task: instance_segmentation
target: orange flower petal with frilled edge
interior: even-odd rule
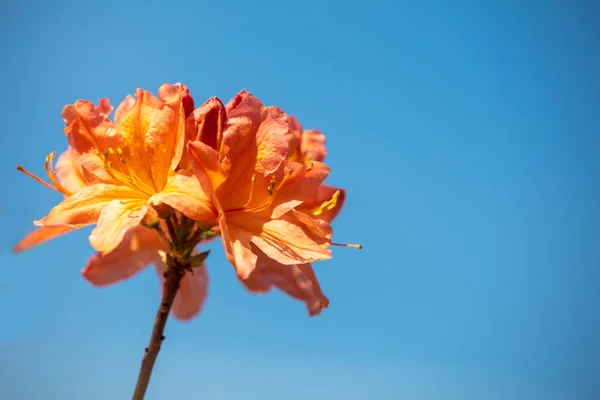
[[[272,218],[277,218],[307,200],[316,197],[319,188],[321,184],[329,174],[330,169],[326,164],[318,162],[311,163],[309,167],[306,167],[301,164],[293,162],[286,162],[285,173],[288,177],[277,191],[273,203],[273,207]]]
[[[126,187],[109,184],[95,184],[85,188],[71,196],[65,199],[51,210],[47,216],[41,220],[33,222],[38,226],[65,225],[89,225],[97,222],[104,207],[108,206],[113,200],[118,199],[125,201],[129,199],[143,199],[137,191]]]
[[[283,264],[288,265],[304,263],[327,259],[331,259],[331,252],[329,248],[332,231],[328,223],[314,219],[304,214],[292,210],[278,219],[261,220],[256,217],[248,216],[241,213],[228,216],[230,233],[233,226],[242,226],[252,234],[252,242],[269,257]]]
[[[127,111],[133,107],[136,101],[134,97],[130,94],[125,97],[125,98],[119,105],[116,109],[114,115],[114,122],[117,126],[120,122],[125,114],[127,113]]]
[[[329,301],[322,291],[318,281],[310,264],[288,265],[281,264],[261,254],[258,259],[256,268],[248,278],[241,281],[249,291],[256,293],[262,293],[267,292],[274,286],[294,298],[305,302],[308,311],[311,316],[319,315],[323,308],[328,308]]]
[[[107,98],[102,98],[100,99],[99,100],[98,111],[108,116],[112,111],[114,109]]]
[[[181,158],[185,129],[185,123],[183,106],[181,101],[182,88],[166,84],[159,88],[159,95],[158,99],[148,91],[136,90],[136,103],[120,116],[117,133],[126,145],[122,146],[127,166],[132,170],[139,179],[147,184],[155,193],[160,191],[166,184],[169,174],[175,169]]]
[[[160,239],[156,231],[141,226],[136,228],[129,230],[119,245],[112,251],[104,256],[99,251],[90,258],[86,266],[82,271],[82,275],[87,281],[96,286],[104,286],[116,283],[129,278],[142,270],[150,264],[160,261],[159,250],[166,250],[165,246]]]
[[[105,171],[105,163],[102,157],[97,152],[103,153],[110,148],[122,148],[125,144],[122,137],[117,133],[116,128],[105,113],[103,107],[96,107],[90,101],[79,100],[75,103],[64,107],[62,114],[63,119],[66,124],[64,131],[68,138],[70,145],[78,156],[83,167],[92,174],[101,179],[107,182],[112,182],[113,178]]]
[[[206,193],[202,188],[197,178],[189,171],[179,171],[176,175],[172,175],[169,179],[164,189],[159,193],[153,196],[149,201],[153,205],[164,203],[178,210],[188,217],[197,221],[212,221],[217,219],[217,212]]]
[[[286,113],[275,107],[265,108],[261,102],[250,94],[246,93],[240,96],[240,101],[228,114],[227,128],[223,134],[222,149],[220,160],[223,167],[228,173],[226,184],[219,188],[217,195],[226,209],[239,207],[247,202],[253,175],[258,174],[265,176],[275,171],[287,156],[288,146],[285,136],[288,129],[288,123]]]
[[[302,157],[305,161],[323,161],[326,156],[325,135],[317,130],[311,129],[309,130],[305,130],[302,135],[302,140],[300,149]]]
[[[146,214],[148,207],[145,200],[135,199],[128,199],[126,200],[115,200],[103,208],[96,226],[93,230],[89,238],[92,247],[103,254],[107,254],[116,248],[122,240],[127,231],[138,226]]]
[[[341,210],[344,204],[346,196],[346,190],[337,188],[326,185],[321,185],[318,190],[316,196],[312,196],[296,207],[297,211],[307,214],[314,218],[320,219],[329,222],[335,219]]]
[[[289,129],[289,124],[285,112],[277,107],[272,106],[266,108],[263,112],[263,118],[256,134],[256,142],[258,146],[255,168],[255,171],[265,176],[276,171],[287,156],[289,147],[285,136]]]
[[[45,242],[49,240],[67,233],[77,228],[74,226],[61,225],[57,226],[47,226],[41,227],[37,229],[30,233],[23,239],[14,247],[13,251],[18,253]]]
[[[227,258],[235,268],[238,275],[241,279],[246,279],[254,269],[256,265],[257,256],[251,249],[252,234],[243,229],[239,229],[234,225],[228,225],[225,214],[220,215],[219,223],[223,244]]]
[[[72,148],[69,148],[58,157],[55,167],[57,178],[64,188],[73,193],[77,192],[87,186],[89,186],[84,176],[82,168]]]
[[[193,274],[190,272],[186,272],[182,279],[172,307],[172,313],[175,318],[181,321],[188,321],[200,313],[208,294],[208,285],[209,279],[205,264],[193,268]],[[161,296],[164,286],[164,273],[166,270],[166,265],[160,261],[155,263],[156,271],[160,278]]]

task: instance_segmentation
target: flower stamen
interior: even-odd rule
[[[242,208],[246,208],[251,203],[253,195],[255,180],[256,180],[256,176],[257,175],[253,174],[251,180],[251,187],[249,197],[247,201],[242,207]]]
[[[18,165],[17,168],[18,171],[21,172],[35,180],[39,183],[48,188],[56,191],[59,192],[59,190],[55,187],[49,184],[34,174],[26,170],[21,166],[23,165]]]
[[[362,245],[360,244],[348,244],[331,242],[331,244],[332,246],[345,247],[357,249],[362,249]]]
[[[331,199],[328,200],[323,202],[313,213],[314,216],[318,216],[323,214],[325,212],[333,210],[336,206],[340,195],[340,191],[336,190],[333,194],[331,198]]]
[[[255,206],[249,208],[245,208],[244,211],[253,212],[259,212],[264,210],[270,206],[274,201],[277,190],[279,190],[292,174],[293,170],[290,170],[284,177],[282,181],[278,182],[277,178],[273,175],[266,190],[269,192],[269,196]]]
[[[68,197],[72,195],[73,193],[69,191],[61,185],[57,178],[56,173],[53,168],[53,159],[57,152],[51,152],[46,158],[44,167],[48,177],[52,184],[48,183],[36,175],[26,170],[20,165],[17,166],[17,170],[32,178],[44,186],[48,188],[58,192]]]
[[[115,149],[109,148],[101,157],[100,152],[97,148],[95,153],[102,158],[106,172],[116,181],[124,185],[138,190],[150,196],[152,196],[155,192],[152,188],[147,185],[133,170],[126,162],[123,150],[120,148]]]

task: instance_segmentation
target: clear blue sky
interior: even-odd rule
[[[187,324],[170,321],[147,398],[296,400],[497,399],[600,399],[600,85],[600,7],[592,1],[467,1],[455,6],[443,1],[259,1],[152,1],[52,2],[11,0],[0,5],[0,38],[2,86],[0,114],[3,132],[0,279],[0,399],[130,399],[159,298],[156,275],[151,269],[123,284],[101,290],[87,285],[79,272],[92,252],[87,241],[89,228],[16,256],[10,249],[61,197],[14,171],[17,163],[42,174],[44,157],[52,150],[65,150],[61,107],[76,100],[109,97],[115,104],[138,86],[154,91],[164,82],[183,82],[190,87],[198,103],[215,94],[225,101],[243,88],[297,116],[305,128],[319,128],[327,135],[331,183],[349,189],[346,207],[334,225],[337,242],[363,242],[364,251],[334,248],[334,259],[315,268],[332,306],[317,318],[309,318],[302,304],[277,293],[257,297],[244,292],[217,242],[209,259],[210,296],[202,316]]]

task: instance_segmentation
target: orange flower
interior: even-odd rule
[[[161,240],[156,230],[146,228],[142,226],[137,226],[127,232],[120,244],[113,250],[105,255],[99,252],[92,256],[82,271],[82,275],[87,281],[96,286],[104,286],[119,282],[132,276],[149,265],[153,263],[162,282],[166,267],[159,255],[159,251],[167,251],[167,247]],[[188,320],[199,313],[206,298],[208,278],[204,264],[194,268],[194,274],[186,273],[183,277],[172,308],[173,315],[180,320]],[[70,148],[58,158],[56,165],[56,176],[58,183],[65,191],[76,192],[88,186],[84,171],[73,150]],[[41,227],[31,233],[15,246],[14,251],[20,252],[58,236],[74,230],[77,226],[65,225]]]
[[[193,220],[210,221],[216,219],[216,212],[194,176],[186,170],[176,170],[182,155],[185,136],[185,111],[183,98],[188,94],[184,86],[164,84],[159,90],[158,99],[148,92],[137,89],[135,99],[129,95],[115,111],[114,124],[108,117],[106,100],[97,107],[90,102],[80,100],[63,108],[63,118],[66,123],[65,133],[91,184],[73,194],[56,185],[57,189],[69,197],[52,209],[46,217],[34,223],[39,226],[73,225],[78,227],[97,223],[90,237],[90,242],[95,249],[106,254],[117,247],[129,229],[138,226],[151,206],[167,204]]]
[[[286,136],[289,131],[288,116],[277,107],[266,107],[249,93],[242,91],[228,104],[225,128],[223,132],[216,131],[216,140],[212,146],[198,140],[188,144],[193,168],[201,184],[212,193],[212,200],[219,213],[219,225],[227,257],[235,267],[240,278],[247,279],[255,268],[260,254],[285,265],[293,265],[332,258],[329,248],[332,231],[328,223],[314,219],[293,209],[307,199],[313,197],[330,170],[324,163],[314,162],[307,166],[286,160],[289,147]],[[222,104],[214,103],[213,109],[222,109]]]
[[[304,301],[310,316],[318,315],[323,309],[328,307],[329,301],[323,293],[312,267],[310,263],[306,263],[294,265],[283,265],[259,253],[257,266],[247,279],[241,281],[249,291],[256,293],[262,293],[267,292],[274,286],[286,293],[292,297]],[[289,147],[288,160],[310,165],[312,161],[323,161],[326,154],[324,134],[316,130],[303,131],[302,127],[294,117],[289,117],[290,129],[287,136]],[[304,200],[302,204],[298,205],[295,209],[314,218],[329,222],[337,216],[343,205],[345,198],[345,190],[322,184],[314,195]]]

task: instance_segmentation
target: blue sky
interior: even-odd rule
[[[16,256],[10,249],[61,197],[14,171],[17,163],[41,174],[46,154],[67,148],[60,114],[63,106],[76,100],[109,97],[114,104],[139,87],[155,91],[163,82],[186,82],[198,103],[215,94],[225,101],[242,88],[298,117],[305,128],[318,128],[327,135],[331,183],[349,191],[346,207],[334,224],[336,241],[364,243],[363,251],[335,248],[333,260],[316,265],[316,272],[332,304],[321,316],[309,319],[302,304],[277,293],[255,297],[243,291],[217,242],[209,259],[210,296],[202,316],[186,324],[170,320],[147,399],[427,399],[600,399],[600,290],[600,117],[600,48],[599,7],[592,2],[466,1],[454,6],[442,1],[296,2],[145,1],[138,3],[106,0],[102,2],[5,1],[0,7],[3,95],[0,99],[5,153],[0,160],[4,187],[0,208],[0,307],[3,321],[0,336],[1,399],[118,399],[130,397],[159,298],[157,277],[151,269],[124,283],[103,290],[89,286],[78,273],[92,253],[85,229]]]

